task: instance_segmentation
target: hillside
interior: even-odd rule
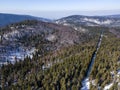
[[[13,23],[20,22],[26,20],[38,20],[47,21],[51,21],[48,19],[37,17],[32,16],[28,15],[24,15],[10,14],[0,13],[0,26],[3,26],[8,25]]]
[[[35,50],[43,44],[40,43],[44,43],[44,49],[49,51],[52,50],[57,50],[61,48],[76,44],[77,44],[88,41],[92,38],[94,37],[94,33],[92,33],[86,29],[85,28],[86,32],[81,32],[82,29],[79,30],[81,31],[77,31],[70,27],[67,27],[65,26],[52,23],[45,22],[32,20],[33,21],[28,20],[23,22],[10,25],[4,28],[1,28],[0,32],[1,38],[0,50],[2,50],[2,52],[0,52],[1,64],[2,62],[6,63],[6,61],[10,61],[15,62],[15,59],[21,59],[23,60],[26,55],[32,54],[27,52],[32,52],[33,54],[34,50]]]
[[[110,27],[102,25],[98,25],[90,26],[85,24],[83,25],[79,24],[79,20],[77,16],[73,19],[69,25],[65,25],[62,23],[55,23],[47,22],[32,20],[27,20],[18,23],[12,24],[0,29],[0,62],[1,66],[0,73],[0,89],[11,90],[11,89],[16,90],[20,89],[27,90],[65,90],[95,90],[99,89],[104,90],[110,89],[113,90],[117,90],[120,86],[120,37],[119,39],[120,33],[120,27]],[[78,22],[75,21],[78,20]]]
[[[118,27],[120,24],[120,19],[119,15],[115,15],[101,16],[87,16],[77,15],[73,15],[71,16],[66,17],[56,20],[55,22],[59,24],[67,25],[70,26],[68,25],[78,26],[82,25],[89,26],[103,26],[114,27]]]

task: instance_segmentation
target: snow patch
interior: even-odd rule
[[[8,64],[8,61],[12,63],[13,65],[16,61],[17,59],[17,61],[21,60],[25,60],[23,59],[27,57],[27,56],[31,58],[32,60],[33,56],[33,53],[34,55],[35,51],[37,51],[34,47],[30,49],[26,49],[26,50],[21,47],[19,50],[20,51],[15,50],[11,51],[8,51],[2,58],[1,56],[2,59],[0,60],[4,60],[0,62],[0,66],[4,64]]]
[[[89,78],[85,78],[82,82],[82,86],[84,86],[80,89],[83,90],[89,90],[90,88],[90,83]]]
[[[46,38],[47,40],[52,42],[56,40],[56,36],[54,35],[50,35]]]
[[[120,71],[119,69],[117,74],[120,75]]]
[[[81,27],[73,27],[76,31],[85,32],[88,30]]]
[[[18,35],[19,37],[19,31],[15,30],[16,31],[13,31],[3,35],[3,37],[7,40],[11,39],[9,38],[12,37],[15,35],[17,36]]]
[[[113,83],[111,83],[109,84],[104,87],[104,90],[109,90],[113,85]]]
[[[54,21],[58,24],[61,24],[66,23],[66,20],[61,20],[63,21],[59,20],[56,20],[58,21]]]
[[[83,18],[84,21],[88,21],[91,22],[102,25],[103,24],[111,24],[112,22],[112,21],[108,19],[108,20],[101,21],[98,19],[87,18]]]
[[[92,85],[96,86],[95,80],[93,80],[91,81]]]

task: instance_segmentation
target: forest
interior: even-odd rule
[[[115,34],[111,33],[107,27],[89,27],[83,26],[83,27],[88,29],[90,35],[84,37],[81,39],[84,39],[83,42],[74,44],[75,45],[70,45],[66,47],[65,46],[55,50],[51,49],[47,51],[46,47],[54,47],[55,42],[59,42],[58,41],[52,42],[45,40],[43,36],[46,34],[44,33],[36,36],[26,37],[19,39],[19,42],[23,43],[26,46],[32,45],[36,47],[37,51],[33,54],[33,58],[27,57],[23,60],[18,61],[17,59],[14,65],[9,60],[7,65],[3,65],[0,70],[0,75],[1,89],[4,90],[80,90],[82,86],[81,81],[85,78],[87,69],[90,62],[92,56],[96,49],[96,46],[99,39],[101,30],[104,30],[104,34],[103,39],[94,64],[92,70],[90,74],[90,81],[94,80],[95,81],[94,85],[92,82],[90,85],[90,90],[97,90],[98,86],[103,90],[103,89],[107,84],[114,83],[114,84],[111,88],[111,90],[118,90],[117,88],[118,82],[120,82],[119,76],[118,78],[117,76],[117,72],[120,68],[120,40]],[[33,25],[37,23],[38,22],[29,23],[25,21],[24,24]],[[111,72],[115,72],[112,75]],[[7,30],[4,28],[6,33]],[[24,23],[20,23],[20,25],[22,24]],[[14,25],[12,26],[16,26],[16,24]]]

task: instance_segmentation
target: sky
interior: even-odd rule
[[[89,16],[96,15],[105,15],[120,14],[120,0],[0,0],[0,13],[5,13],[22,14],[31,15],[35,16],[48,18],[52,19],[59,18],[71,15],[76,15],[74,14],[81,15],[91,15]]]

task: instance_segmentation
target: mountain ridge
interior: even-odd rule
[[[73,15],[65,17],[64,17],[60,19],[56,20],[55,19],[55,23],[60,24],[67,25],[71,26],[69,25],[80,25],[95,26],[102,26],[100,25],[105,26],[113,26],[111,27],[119,26],[120,24],[120,15],[114,15],[100,16],[91,16],[77,15]]]
[[[0,19],[1,23],[0,21],[0,26],[4,26],[14,23],[20,22],[26,20],[38,20],[39,21],[40,20],[46,22],[48,22],[52,20],[40,17],[33,16],[29,15],[25,15],[13,14],[4,13],[0,13]]]

